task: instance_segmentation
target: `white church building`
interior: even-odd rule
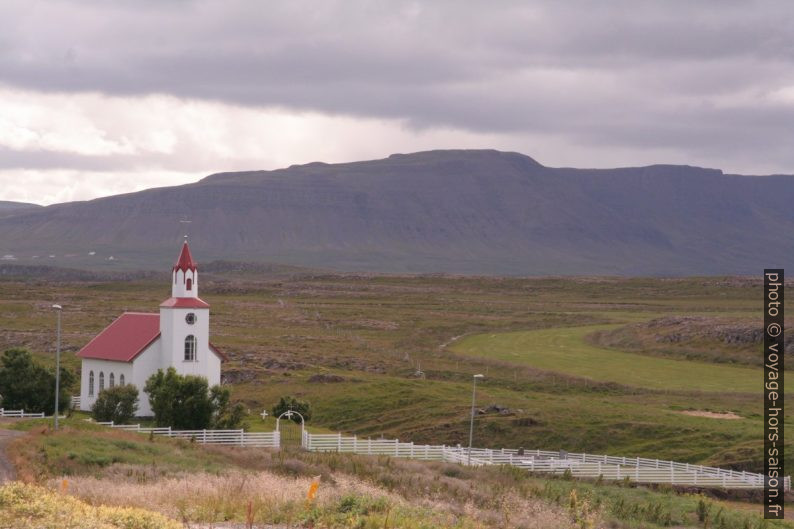
[[[147,379],[159,369],[175,368],[177,373],[204,376],[211,386],[220,383],[221,365],[226,356],[209,341],[209,305],[198,297],[198,272],[186,239],[172,273],[171,297],[160,304],[160,313],[125,312],[80,350],[78,355],[82,360],[80,410],[90,410],[101,390],[119,385],[134,384],[139,391],[138,416],[152,416],[147,396],[143,391]]]

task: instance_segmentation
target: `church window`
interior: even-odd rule
[[[110,373],[109,378],[109,387],[112,388],[115,386],[115,378],[114,373]]]
[[[184,361],[196,361],[196,349],[197,341],[194,335],[190,335],[185,338],[184,357]]]
[[[187,291],[191,291],[192,289],[192,279],[190,278],[189,277],[186,281],[186,289]]]
[[[125,384],[125,378],[124,374],[121,374],[119,378],[119,385],[124,386]]]
[[[187,323],[191,325],[195,323],[196,319],[196,314],[191,312],[187,314],[185,318],[186,322]]]
[[[103,391],[104,389],[104,384],[105,380],[104,373],[101,371],[99,374],[99,392]]]
[[[94,372],[90,371],[89,375],[88,388],[88,395],[93,397],[94,393]]]

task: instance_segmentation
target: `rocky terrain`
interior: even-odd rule
[[[650,354],[723,363],[732,363],[761,366],[763,359],[761,353],[763,346],[763,328],[761,320],[756,321],[698,316],[667,316],[642,323],[630,324],[612,331],[602,331],[592,334],[589,338],[592,342],[602,346]],[[787,356],[794,354],[794,338],[789,334],[785,341],[785,352]],[[794,321],[789,321],[786,326],[794,326]]]

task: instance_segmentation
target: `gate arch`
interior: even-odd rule
[[[305,421],[303,416],[299,412],[292,410],[287,410],[278,416],[276,420],[276,431],[279,433],[281,446],[303,446],[305,435]],[[300,427],[298,431],[297,426],[292,419],[292,415],[297,415],[300,419]],[[281,420],[283,416],[288,419],[284,429],[281,428]]]

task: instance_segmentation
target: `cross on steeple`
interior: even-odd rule
[[[190,224],[192,221],[186,218],[179,220],[180,224],[185,224],[185,231],[187,232],[187,228],[188,228],[187,224]],[[185,240],[189,239],[188,238],[188,235],[186,232],[184,236]]]

